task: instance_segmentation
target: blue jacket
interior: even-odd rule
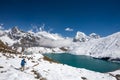
[[[21,66],[24,66],[26,62],[24,58],[21,62]]]

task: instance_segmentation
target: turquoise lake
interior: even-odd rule
[[[51,53],[53,54],[43,54],[46,56],[54,60],[55,61],[60,62],[60,63],[69,65],[75,67],[80,68],[84,68],[90,70],[105,73],[103,72],[108,72],[113,71],[119,69],[120,69],[120,64],[111,62],[110,61],[106,61],[98,59],[94,59],[94,58],[88,56],[78,55],[74,55],[65,53],[59,54],[55,54]]]

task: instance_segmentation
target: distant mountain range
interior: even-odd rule
[[[80,55],[86,55],[91,56],[96,58],[100,58],[110,60],[120,60],[120,32],[117,32],[111,35],[105,37],[101,37],[98,35],[94,33],[93,33],[88,36],[84,33],[79,31],[77,32],[74,38],[70,38],[68,36],[67,38],[63,37],[56,33],[56,34],[41,30],[42,31],[36,32],[37,33],[31,31],[25,32],[19,29],[17,28],[19,27],[14,27],[8,30],[0,30],[0,38],[1,42],[5,44],[7,46],[14,50],[15,50],[19,52],[23,52],[29,49],[29,50],[41,53],[48,53],[57,52],[55,53],[61,52],[65,52]]]

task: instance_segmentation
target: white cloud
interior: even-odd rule
[[[45,24],[43,24],[39,27],[39,31],[44,31],[45,27]]]
[[[70,28],[66,28],[65,31],[72,31],[74,30]]]
[[[71,45],[72,41],[69,39],[62,39],[54,40],[45,38],[41,38],[38,42],[38,44],[42,45],[40,46],[49,47],[67,47]]]
[[[3,24],[0,24],[0,29],[4,29],[3,26]]]

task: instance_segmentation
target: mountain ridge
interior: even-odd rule
[[[102,80],[119,80],[120,76],[120,70],[112,71],[114,72],[103,73],[87,70],[83,68],[77,68],[63,64],[51,62],[51,59],[44,57],[43,53],[68,53],[80,55],[84,55],[91,56],[97,58],[109,59],[114,60],[112,59],[117,60],[119,61],[120,53],[119,55],[120,45],[120,32],[118,32],[106,37],[96,38],[88,38],[89,40],[84,41],[80,41],[78,37],[78,41],[74,42],[73,39],[75,38],[65,38],[55,34],[46,32],[41,32],[37,33],[31,32],[22,32],[18,30],[20,29],[16,29],[14,33],[15,34],[9,34],[13,32],[10,32],[11,30],[0,31],[0,62],[0,79],[5,80],[10,80],[8,79],[14,80],[18,80],[22,79],[29,80],[68,80],[97,80],[95,79]],[[25,67],[25,71],[20,71],[20,62],[22,58],[25,58],[27,64]],[[104,53],[107,51],[108,51],[108,53]],[[93,36],[95,35],[97,34],[93,34]],[[116,53],[114,52],[115,50],[116,52]],[[19,54],[16,53],[18,52]],[[45,37],[44,35],[45,33]]]
[[[75,37],[73,38],[67,38],[63,37],[58,34],[50,33],[46,31],[40,31],[35,33],[31,31],[25,32],[19,29],[17,28],[19,27],[15,27],[9,30],[0,30],[0,40],[5,44],[9,46],[13,49],[20,51],[18,52],[23,52],[28,49],[34,49],[31,51],[40,52],[45,52],[50,53],[55,52],[57,53],[62,52],[66,52],[79,55],[86,55],[91,56],[97,58],[109,58],[109,60],[118,59],[120,59],[120,40],[120,32],[117,32],[111,35],[105,37],[101,37],[97,34],[93,33],[87,36],[85,33],[79,31],[77,32]],[[38,51],[35,51],[36,50]]]

